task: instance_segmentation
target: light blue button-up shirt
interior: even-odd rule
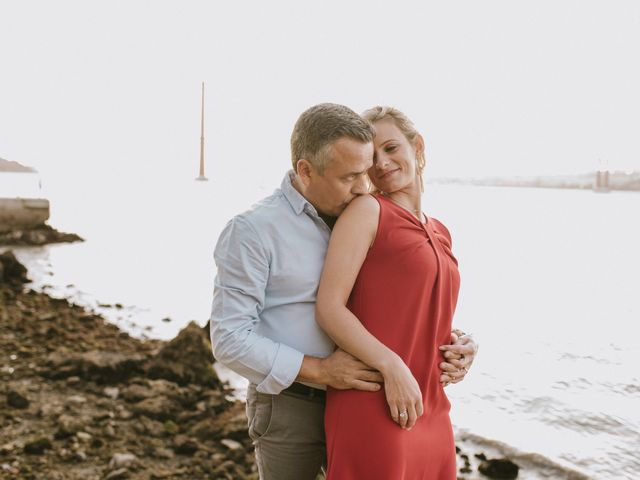
[[[328,357],[336,346],[315,321],[315,303],[321,273],[331,231],[312,205],[291,185],[291,170],[285,176],[280,188],[245,212],[236,216],[226,225],[219,238],[214,254],[217,270],[214,287],[210,330],[214,356],[220,362],[257,385],[258,392],[277,394],[293,383],[299,372],[305,354],[317,357]]]

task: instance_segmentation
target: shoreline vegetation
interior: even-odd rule
[[[532,176],[504,177],[499,176],[476,178],[461,178],[445,177],[429,179],[428,183],[443,185],[463,185],[486,186],[519,187],[548,188],[591,190],[602,192],[615,191],[640,191],[640,172],[636,171],[631,172],[617,171],[600,171],[574,175],[554,175]]]
[[[0,455],[0,479],[96,480],[141,479],[198,479],[257,480],[251,441],[248,437],[244,402],[233,399],[231,386],[219,380],[214,370],[207,325],[200,327],[193,321],[171,341],[134,338],[96,313],[62,299],[29,289],[27,272],[10,250],[0,254]],[[481,450],[472,435],[463,434],[457,439],[458,479],[472,480],[491,478],[561,478],[586,479],[546,460],[512,455],[517,464],[490,446]]]

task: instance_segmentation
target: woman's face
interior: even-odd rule
[[[382,192],[390,193],[407,187],[411,185],[418,185],[416,158],[417,146],[408,140],[391,119],[378,120],[374,125],[376,135],[374,141],[374,159],[373,166],[369,169],[368,174],[375,187]]]

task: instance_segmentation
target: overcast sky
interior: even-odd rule
[[[247,171],[279,180],[289,164],[288,145],[290,131],[300,111],[324,100],[343,103],[359,111],[376,104],[395,104],[412,117],[426,138],[431,175],[525,174],[595,170],[600,159],[613,168],[640,168],[640,2],[636,1],[418,1],[235,1],[16,1],[0,0],[0,157],[35,166],[45,174],[79,175],[100,172],[194,176],[198,171],[200,81],[206,81],[206,130],[208,174],[233,178]]]

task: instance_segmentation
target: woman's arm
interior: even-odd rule
[[[337,221],[333,230],[321,278],[316,307],[316,318],[319,324],[334,341],[341,348],[382,373],[385,383],[385,390],[392,418],[404,427],[411,428],[423,411],[422,398],[417,382],[408,368],[397,354],[387,347],[368,331],[346,306],[350,294],[360,269],[377,232],[380,207],[377,201],[369,195],[364,195],[353,200]]]

